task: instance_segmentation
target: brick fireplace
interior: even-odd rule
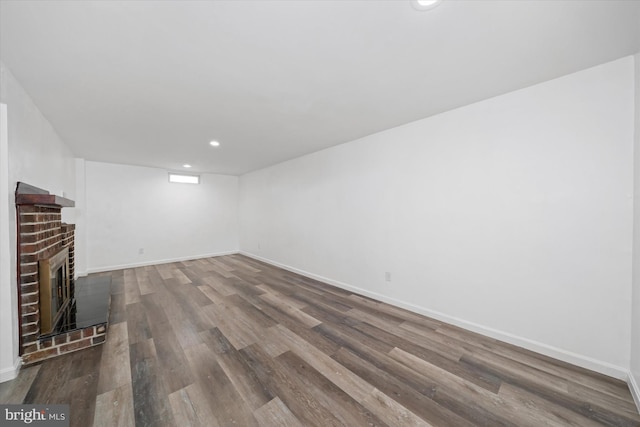
[[[75,225],[62,223],[61,214],[63,208],[75,206],[74,201],[55,195],[51,195],[47,191],[19,182],[16,193],[18,248],[17,276],[18,286],[20,352],[23,363],[27,364],[101,343],[105,340],[106,322],[92,325],[77,325],[74,318],[75,310],[75,288],[74,243]],[[64,257],[63,273],[53,280],[53,290],[44,288],[52,285],[43,281],[46,275],[42,273],[43,265],[47,265],[48,260]],[[43,294],[48,296],[53,293],[54,304],[60,310],[49,313],[50,301],[43,301]],[[64,289],[64,301],[56,299],[56,291],[62,297],[61,289]],[[44,330],[42,326],[55,321],[49,330]],[[64,279],[67,288],[55,283]],[[52,318],[44,318],[47,314]]]

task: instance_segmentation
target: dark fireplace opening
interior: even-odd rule
[[[60,320],[66,308],[72,304],[73,297],[69,272],[69,248],[67,246],[51,257],[39,261],[40,289],[40,306],[41,334],[48,334],[52,332]]]

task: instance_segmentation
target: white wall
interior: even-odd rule
[[[76,276],[83,276],[87,274],[87,243],[86,236],[87,232],[86,225],[86,193],[85,160],[80,158],[75,158],[76,182],[75,206],[73,210],[74,218],[73,222],[76,224],[74,239],[75,246],[74,263]]]
[[[13,378],[17,370],[16,364],[19,360],[15,352],[14,332],[17,331],[17,317],[13,308],[17,301],[16,285],[11,278],[15,279],[15,274],[11,272],[15,265],[11,260],[16,258],[12,254],[12,243],[9,237],[11,233],[11,217],[9,205],[10,198],[8,140],[7,124],[8,120],[6,104],[0,104],[0,339],[12,344],[4,351],[0,351],[0,382]]]
[[[635,124],[634,165],[634,217],[633,256],[633,286],[632,309],[631,350],[631,388],[637,405],[640,411],[640,53],[635,55]]]
[[[169,183],[167,170],[85,161],[85,212],[87,257],[86,262],[88,272],[100,271],[229,253],[238,252],[238,177],[221,175],[202,174],[200,185],[179,184]]]
[[[0,61],[0,102],[7,104],[8,134],[8,159],[1,163],[8,164],[6,184],[0,193],[3,203],[7,203],[8,211],[8,233],[1,232],[2,245],[10,248],[9,253],[1,252],[3,269],[9,264],[10,277],[8,283],[4,278],[0,282],[0,310],[3,314],[0,318],[0,340],[3,344],[0,348],[0,382],[15,377],[18,360],[18,345],[16,263],[16,233],[15,202],[14,194],[17,182],[21,181],[73,199],[75,194],[75,169],[72,153],[8,69]],[[68,220],[64,213],[70,209],[63,209],[63,220]],[[5,272],[0,278],[5,277]]]
[[[240,251],[450,322],[625,379],[630,361],[630,324],[633,168],[633,60],[632,56],[525,89],[474,104],[242,176],[240,180]],[[391,272],[391,282],[385,282],[385,272]]]

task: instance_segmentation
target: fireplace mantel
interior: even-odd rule
[[[36,205],[61,207],[75,207],[75,201],[53,194],[51,194],[47,191],[31,185],[22,182],[18,182],[16,193],[16,205]]]

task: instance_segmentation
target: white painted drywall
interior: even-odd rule
[[[100,271],[228,253],[238,252],[238,177],[222,175],[203,174],[199,185],[168,183],[168,171],[154,168],[131,166],[85,161],[85,212],[87,255],[87,272]],[[145,253],[139,254],[141,248]]]
[[[85,186],[86,182],[85,175],[85,159],[76,158],[75,162],[76,178],[76,185],[75,206],[73,210],[74,216],[74,222],[76,226],[74,238],[75,238],[75,274],[77,277],[87,275],[87,252],[86,229],[86,191]]]
[[[633,247],[633,289],[632,302],[631,351],[630,379],[632,391],[637,405],[640,411],[640,53],[635,55],[635,112],[634,177],[634,224]]]
[[[243,252],[415,310],[624,379],[629,367],[633,169],[633,57],[622,59],[383,132],[241,176],[240,181],[240,247]],[[391,272],[391,282],[385,281],[385,272]]]
[[[9,245],[9,253],[2,252],[2,268],[9,264],[10,282],[0,281],[0,296],[0,311],[10,314],[11,324],[5,315],[0,316],[0,340],[3,344],[0,348],[0,381],[11,379],[15,374],[18,361],[18,346],[16,260],[16,241],[15,190],[17,182],[22,181],[60,195],[73,199],[75,191],[75,165],[72,153],[8,69],[0,61],[0,102],[7,104],[8,137],[7,156],[8,162],[7,181],[0,192],[3,204],[7,202],[8,214],[8,235],[2,230],[2,245]],[[71,222],[66,216],[70,208],[65,208],[63,212],[63,221]],[[10,299],[4,298],[10,294]]]
[[[12,281],[12,265],[11,261],[12,255],[10,236],[9,181],[9,171],[7,111],[6,104],[0,104],[0,337],[13,345],[8,350],[0,352],[0,382],[11,379],[15,376],[17,371],[16,366],[18,359],[13,351],[14,340],[13,335],[17,328],[17,317],[13,308],[13,304],[17,304],[15,285]]]

